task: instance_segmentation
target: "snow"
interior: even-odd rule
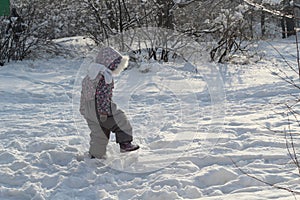
[[[211,63],[202,63],[197,74],[191,65],[143,63],[141,67],[125,71],[116,78],[116,87],[114,93],[114,100],[126,113],[134,128],[135,142],[141,145],[141,149],[136,152],[121,155],[113,135],[108,147],[107,160],[90,160],[86,154],[89,140],[89,130],[78,111],[79,79],[83,58],[72,59],[59,57],[50,59],[28,60],[20,62],[12,62],[0,68],[0,168],[0,199],[12,200],[27,199],[71,199],[203,199],[294,199],[293,195],[286,191],[275,189],[245,175],[233,164],[232,160],[244,171],[267,182],[299,191],[299,174],[288,156],[284,134],[270,130],[283,131],[287,126],[287,121],[281,113],[287,111],[281,103],[291,99],[292,95],[298,95],[299,91],[274,75],[280,69],[284,70],[290,77],[295,75],[285,63],[280,55],[267,43],[261,42],[257,48],[264,51],[264,59],[249,59],[245,62],[238,62],[214,66],[222,79],[222,84],[217,84],[221,79],[206,76],[201,67],[213,67]],[[278,40],[271,43],[285,56],[291,64],[296,65],[294,40]],[[223,84],[227,102],[219,106],[215,104],[224,94],[216,95],[215,90]],[[299,149],[299,138],[295,137],[295,146]],[[295,130],[299,127],[292,126]]]
[[[263,0],[262,3],[263,4],[277,5],[283,2],[281,1],[283,0]]]

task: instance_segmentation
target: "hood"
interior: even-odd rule
[[[124,56],[116,50],[110,47],[104,47],[99,50],[96,57],[95,62],[104,66],[112,71],[112,74],[117,75],[122,71],[128,66],[129,57],[128,56]]]

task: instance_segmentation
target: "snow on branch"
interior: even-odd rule
[[[293,16],[291,15],[287,15],[279,11],[275,10],[273,10],[269,9],[262,5],[251,1],[252,0],[244,0],[244,2],[254,7],[262,10],[273,15],[279,16],[282,17],[293,18]]]
[[[298,8],[300,8],[300,4],[295,2],[294,1],[293,5]]]
[[[185,6],[190,4],[196,1],[194,0],[185,1],[181,0],[174,0],[174,3],[180,6]]]

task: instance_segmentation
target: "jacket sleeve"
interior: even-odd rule
[[[114,86],[113,82],[109,84],[106,84],[104,79],[103,79],[99,81],[96,92],[96,102],[97,110],[98,114],[102,114],[111,115],[111,104],[112,94],[112,90]]]
[[[83,115],[85,114],[84,101],[84,95],[82,90],[81,92],[80,103],[80,108],[79,110],[82,116]]]
[[[87,77],[85,77],[82,82],[81,94],[80,99],[80,108],[79,110],[82,116],[83,114],[84,116],[85,110],[84,106],[85,102],[85,92],[84,90],[86,89],[86,85],[85,87],[86,83]]]

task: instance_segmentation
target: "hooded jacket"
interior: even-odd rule
[[[112,115],[111,106],[112,99],[113,93],[114,83],[112,75],[118,75],[121,71],[127,67],[129,58],[126,56],[122,56],[119,52],[114,49],[110,47],[106,47],[101,49],[100,49],[95,59],[95,62],[90,64],[88,69],[88,73],[85,77],[82,82],[82,86],[80,104],[80,112],[83,116],[85,113],[85,105],[87,101],[94,100],[96,105],[96,111],[98,115],[103,114],[108,115]]]

